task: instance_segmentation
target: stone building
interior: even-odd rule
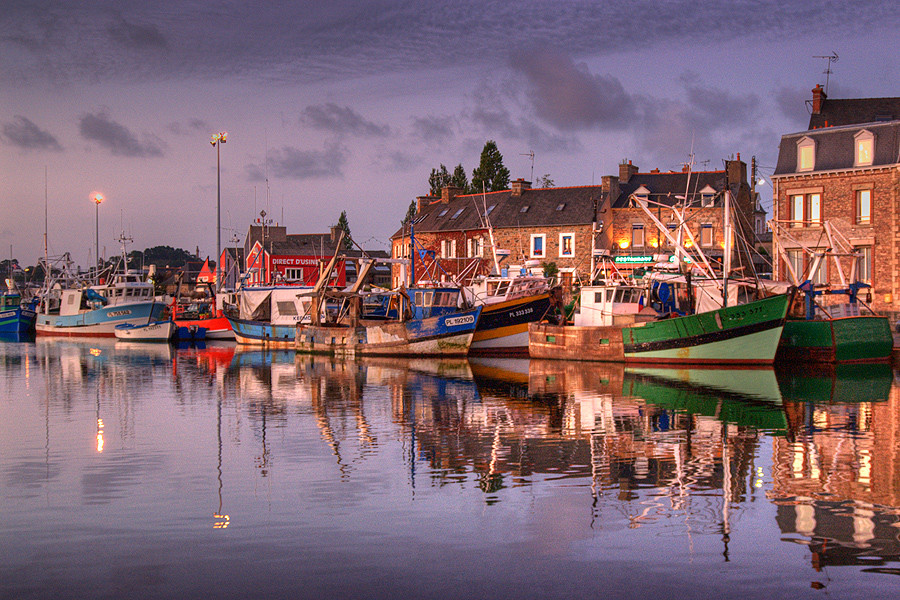
[[[470,277],[495,271],[491,240],[498,250],[500,271],[542,273],[552,262],[565,289],[589,281],[600,255],[609,256],[624,269],[653,262],[655,255],[673,250],[651,218],[637,204],[646,203],[665,227],[674,228],[682,213],[699,247],[708,255],[721,262],[724,243],[724,191],[729,190],[737,217],[733,223],[736,230],[750,236],[763,219],[747,181],[746,165],[738,159],[727,161],[724,170],[699,172],[641,172],[629,161],[621,163],[617,176],[603,176],[601,186],[546,188],[534,189],[523,178],[512,182],[511,189],[483,194],[461,194],[458,188],[444,187],[441,197],[419,196],[412,228],[416,251],[412,249],[409,226],[398,230],[392,237],[392,257],[411,259],[416,273],[412,281],[453,279],[465,283]],[[403,270],[395,264],[392,284],[411,283],[403,280]]]
[[[801,280],[808,278],[817,253],[844,251],[841,268],[847,279],[855,262],[857,279],[872,286],[861,298],[878,312],[892,312],[900,309],[900,224],[900,98],[850,99],[829,99],[820,86],[816,86],[810,106],[811,112],[808,130],[782,135],[777,166],[773,178],[773,213],[784,234],[776,235],[774,253],[778,258],[775,278],[790,280],[792,269]],[[819,286],[843,287],[836,262],[830,261],[821,266],[811,279]],[[835,297],[834,302],[847,300]]]

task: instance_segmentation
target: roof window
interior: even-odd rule
[[[459,209],[451,216],[451,220],[456,219],[458,218],[465,209],[464,207]]]

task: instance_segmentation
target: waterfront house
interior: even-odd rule
[[[862,298],[877,312],[892,312],[900,309],[900,237],[897,231],[897,223],[900,216],[900,98],[830,99],[819,85],[813,89],[808,130],[782,135],[773,183],[773,210],[775,219],[787,226],[791,235],[775,252],[784,251],[785,260],[778,261],[775,278],[788,279],[788,262],[795,271],[805,272],[810,265],[810,254],[803,247],[822,253],[830,246],[824,231],[824,223],[858,255],[857,266],[858,279],[873,286]],[[832,261],[820,268],[813,282],[820,286],[841,284],[837,268]],[[846,301],[835,297],[834,302]]]

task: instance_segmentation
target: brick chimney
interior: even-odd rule
[[[446,186],[442,187],[441,200],[442,203],[446,204],[455,197],[461,193],[461,188],[454,186]]]
[[[726,170],[729,183],[734,184],[748,185],[746,164],[740,160],[740,154],[738,154],[736,160],[726,160]]]
[[[511,193],[512,197],[521,197],[523,191],[526,190],[531,189],[531,182],[526,181],[522,178],[518,178],[511,183]]]
[[[416,214],[420,213],[424,207],[431,203],[430,202],[436,199],[432,196],[420,196],[416,198]]]
[[[331,243],[336,243],[337,240],[340,234],[341,228],[336,225],[332,225],[330,229],[330,239]]]
[[[629,159],[626,164],[625,160],[619,166],[619,179],[621,183],[628,183],[631,177],[639,171],[638,167],[633,165]]]
[[[815,88],[812,91],[813,96],[812,107],[812,114],[820,114],[823,104],[827,97],[821,85],[817,84]]]

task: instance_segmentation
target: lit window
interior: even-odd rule
[[[828,272],[827,268],[828,266],[827,261],[824,257],[819,263],[816,273],[811,273],[810,277],[814,285],[824,285],[828,283]],[[821,248],[814,251],[818,253],[824,253],[826,249]]]
[[[810,171],[814,169],[815,161],[815,143],[811,138],[805,137],[798,142],[798,158],[797,171]]]
[[[854,166],[865,166],[872,165],[873,161],[874,141],[874,135],[868,131],[862,131],[855,136],[855,151]]]
[[[858,190],[856,193],[856,223],[859,224],[866,225],[870,224],[871,212],[871,190]]]
[[[793,275],[796,276],[798,284],[804,282],[804,270],[803,266],[804,262],[804,256],[801,250],[787,250],[785,253],[789,269],[793,271]]]
[[[634,249],[634,247],[644,247],[644,224],[632,224],[632,236],[631,245]]]
[[[708,247],[713,245],[713,229],[712,224],[702,224],[700,228],[700,245],[704,247]]]
[[[859,281],[871,284],[872,282],[872,246],[863,246],[855,248],[860,254],[857,265],[857,277]]]
[[[574,233],[561,233],[559,236],[559,257],[574,257]]]
[[[815,193],[813,194],[799,194],[790,196],[790,227],[820,226],[822,221],[821,208],[821,194]]]
[[[531,234],[531,258],[545,258],[545,234]]]

